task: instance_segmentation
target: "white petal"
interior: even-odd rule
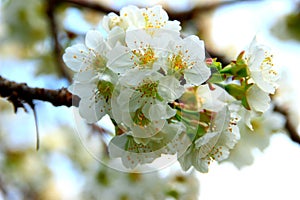
[[[168,21],[164,27],[164,29],[166,29],[174,31],[176,34],[177,36],[178,34],[176,33],[179,33],[182,28],[181,29],[180,22],[176,20],[172,21]]]
[[[127,47],[117,44],[107,55],[108,58],[107,67],[111,69],[113,72],[118,73],[124,73],[129,70],[133,68],[135,66],[132,60],[131,61],[131,56],[132,54]]]
[[[115,27],[108,33],[107,42],[110,47],[114,47],[119,42],[121,44],[125,45],[125,34],[124,29],[121,28],[117,26]]]
[[[100,120],[106,113],[105,104],[103,101],[99,100],[96,102],[94,98],[90,99],[88,99],[84,98],[80,100],[79,107],[79,112],[81,116],[85,119],[86,119],[87,123],[94,123]]]
[[[132,134],[135,137],[144,138],[148,138],[152,137],[158,133],[158,132],[162,130],[162,129],[166,123],[166,120],[157,120],[152,122],[146,126],[138,126],[134,124],[131,124]]]
[[[139,164],[138,159],[138,155],[135,153],[127,152],[123,152],[122,161],[123,164],[126,168],[133,169]]]
[[[211,162],[210,159],[205,157],[206,158],[200,158],[196,156],[194,156],[193,161],[193,165],[195,169],[203,173],[207,173],[208,171],[209,162]]]
[[[96,50],[100,53],[101,52],[104,50],[108,50],[106,49],[105,48],[105,44],[103,40],[103,38],[101,32],[95,30],[91,30],[87,32],[85,39],[85,43],[88,48]]]
[[[260,48],[256,48],[255,53],[254,51],[252,55],[249,55],[250,57],[248,61],[248,65],[250,72],[257,70],[260,70],[260,67],[262,63],[265,58],[265,53],[264,49]]]
[[[214,118],[213,125],[215,130],[214,131],[222,132],[226,130],[228,127],[230,120],[230,114],[231,114],[227,106],[224,106],[216,115],[215,120]]]
[[[120,11],[120,15],[122,19],[123,20],[124,20],[128,27],[125,28],[129,28],[127,30],[131,28],[143,28],[145,25],[145,21],[141,11],[142,10],[137,7],[132,5],[124,7]]]
[[[185,171],[187,171],[192,165],[192,146],[190,146],[187,150],[182,156],[178,158],[179,164],[180,162],[181,168]]]
[[[119,78],[120,84],[127,86],[136,86],[142,82],[147,76],[149,76],[152,71],[148,70],[145,70],[134,69],[127,71],[123,76]]]
[[[117,158],[122,156],[124,151],[125,151],[125,147],[128,140],[127,135],[125,134],[121,134],[123,135],[113,137],[113,138],[110,142],[108,148],[109,156],[112,158]]]
[[[185,70],[184,76],[188,83],[192,84],[197,86],[200,85],[206,81],[207,81],[211,74],[210,70],[209,69],[204,62],[198,63],[193,67],[191,69]]]
[[[180,83],[175,77],[171,76],[166,76],[162,78],[161,78],[159,82],[158,89],[159,94],[164,100],[169,102],[177,99],[180,98],[185,91],[184,87],[180,85]]]
[[[251,76],[256,84],[257,84],[257,86],[263,90],[268,93],[274,93],[275,89],[275,87],[274,89],[270,82],[265,81],[263,75],[261,71],[253,71],[252,73],[251,71]]]
[[[63,56],[63,59],[66,65],[72,70],[77,72],[83,69],[89,65],[86,62],[86,61],[89,57],[90,56],[88,50],[86,46],[82,44],[78,44],[67,48]]]
[[[96,77],[97,73],[93,70],[87,70],[85,71],[79,72],[75,74],[73,79],[75,80],[73,81],[84,82],[90,82],[92,80],[98,78]]]
[[[161,5],[156,5],[148,9],[147,10],[149,14],[153,14],[152,15],[151,19],[155,20],[153,21],[158,20],[166,21],[168,20],[168,16],[167,12],[163,9]],[[154,13],[154,17],[153,15]]]
[[[110,19],[109,15],[110,13],[107,15],[103,16],[102,21],[102,27],[107,31],[111,30],[110,29],[109,22],[110,24]]]
[[[191,56],[190,57],[190,59],[193,60],[197,60],[204,61],[205,57],[205,53],[204,42],[197,37],[198,36],[192,35],[183,39],[183,44],[182,51],[185,52],[187,51],[186,55]],[[186,57],[188,56],[184,56]]]
[[[227,158],[228,158],[229,154],[230,154],[229,149],[225,146],[218,146],[218,150],[214,155],[215,160],[217,161],[221,161]]]
[[[155,120],[168,119],[176,114],[176,110],[170,108],[168,104],[166,103],[165,105],[161,104],[156,104],[151,106],[149,110],[149,116],[152,121]]]
[[[248,89],[246,94],[249,105],[252,110],[260,112],[264,112],[269,108],[271,99],[270,98],[269,94],[265,92],[259,88],[255,85],[253,85]]]
[[[94,91],[96,87],[94,84],[85,84],[77,83],[73,83],[73,84],[69,86],[68,90],[74,94],[75,94],[81,97],[82,98],[86,98],[91,97],[94,93]]]
[[[206,134],[195,141],[195,147],[198,148],[199,148],[199,154],[200,158],[206,157],[209,152],[210,152],[217,142],[219,137],[220,133],[216,132],[208,132],[210,133],[206,133]]]
[[[126,34],[126,39],[125,37],[126,43],[131,50],[137,49],[141,49],[145,47],[147,47],[147,45],[150,45],[152,39],[150,35],[144,30],[137,29],[137,30],[128,31]]]

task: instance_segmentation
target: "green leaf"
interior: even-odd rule
[[[244,96],[245,98],[245,88],[239,85],[235,84],[229,84],[225,86],[225,90],[232,96],[239,100],[241,100]]]
[[[242,105],[248,110],[252,110],[251,109],[248,103],[246,96],[244,96],[241,101]]]
[[[218,73],[214,73],[214,75],[213,73],[207,82],[212,83],[219,83],[224,81],[225,79],[225,78],[222,74]]]
[[[220,70],[220,73],[224,74],[228,74],[233,75],[233,66],[236,64],[232,63],[228,65],[224,68]]]
[[[248,77],[250,74],[246,60],[243,58],[244,54],[244,51],[242,51],[238,56],[236,61],[233,61],[232,63],[221,70],[219,71],[223,74],[231,75],[235,77],[236,78],[241,78]]]

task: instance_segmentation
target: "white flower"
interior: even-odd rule
[[[198,86],[207,80],[211,74],[209,69],[206,65],[205,60],[205,54],[204,43],[196,36],[192,35],[183,39],[179,38],[177,41],[173,41],[169,44],[168,49],[169,54],[166,61],[165,65],[162,67],[167,75],[175,76],[177,79],[182,80],[183,77],[188,85],[189,84]]]
[[[107,44],[104,40],[100,32],[95,30],[93,30],[86,33],[85,44],[78,44],[67,48],[65,54],[63,55],[63,59],[67,66],[74,71],[77,72],[87,71],[92,70],[97,72],[99,71],[100,72],[104,70],[106,65],[106,53],[108,52],[109,48]]]
[[[93,166],[87,172],[87,180],[85,180],[83,192],[78,199],[95,199],[124,200],[165,200],[169,199],[188,200],[197,199],[199,192],[199,182],[194,173],[180,173],[182,172],[172,170],[171,172],[165,173],[163,175],[157,172],[149,173],[141,173],[141,171],[136,170],[132,173],[122,173],[108,168],[101,165]]]
[[[245,56],[247,61],[248,66],[250,71],[250,75],[253,80],[258,87],[265,92],[268,93],[274,94],[275,90],[278,86],[276,82],[279,78],[278,74],[275,70],[272,61],[272,57],[264,46],[258,44],[256,38],[254,38],[254,39],[250,45],[249,49]]]
[[[201,85],[198,87],[197,94],[200,99],[201,104],[201,108],[217,112],[221,110],[226,105],[230,105],[236,100],[230,95],[222,88],[216,85],[212,85],[213,89],[212,90],[208,84],[204,84],[206,85]]]
[[[175,115],[176,111],[169,106],[168,103],[180,97],[184,90],[177,80],[165,77],[158,73],[145,77],[140,81],[128,81],[120,80],[121,86],[114,93],[112,99],[112,114],[117,123],[122,123],[128,127],[132,132],[132,136],[140,138],[148,138],[153,136],[160,131],[168,119]]]
[[[160,28],[174,31],[179,33],[179,32],[181,29],[179,21],[169,21],[168,15],[165,10],[163,10],[161,5],[157,5],[150,8],[145,8],[141,9],[142,14],[144,18],[145,24],[145,28],[148,29],[154,29],[152,28],[160,29]]]
[[[137,29],[143,29],[149,31],[150,34],[155,34],[156,30],[161,29],[169,30],[175,32],[179,35],[179,31],[181,30],[180,23],[177,21],[169,21],[168,16],[165,10],[163,10],[161,6],[159,5],[153,7],[140,9],[135,6],[129,6],[125,7],[120,10],[120,17],[114,13],[110,13],[103,18],[103,22],[102,24],[104,28],[108,31],[112,29],[117,26],[129,31]]]
[[[111,31],[108,32],[106,40],[107,40],[107,43],[111,48],[117,46],[115,45],[120,44],[125,45],[125,38],[126,34],[124,30],[121,28],[117,26],[118,27],[114,27]]]
[[[161,66],[161,62],[157,62],[160,58],[162,54],[166,51],[168,43],[173,38],[171,34],[166,33],[161,35],[161,37],[153,37],[148,34],[145,30],[134,30],[126,33],[125,40],[126,46],[118,44],[114,47],[108,55],[108,62],[107,66],[113,71],[117,73],[124,74],[129,71],[133,69],[137,69],[142,70],[146,73],[146,71],[151,72],[159,70]]]
[[[116,158],[121,157],[123,163],[125,167],[132,169],[133,169],[139,164],[144,164],[153,162],[153,160],[159,157],[160,157],[160,152],[154,152],[157,150],[152,148],[150,145],[145,145],[136,143],[133,137],[125,133],[119,136],[116,136],[110,141],[109,146],[109,152],[110,158]]]
[[[180,174],[174,174],[173,177],[169,177],[168,184],[170,187],[172,192],[171,195],[174,199],[183,200],[193,200],[198,199],[199,191],[199,181],[196,177],[195,175],[196,175],[195,171],[190,172],[192,173],[187,173],[186,175]]]
[[[78,95],[81,99],[79,106],[79,112],[82,117],[85,118],[88,123],[92,123],[97,121],[102,118],[105,114],[109,113],[111,109],[109,100],[113,90],[113,83],[115,76],[106,66],[107,59],[106,55],[110,48],[107,43],[103,38],[100,32],[94,30],[88,32],[85,39],[85,44],[78,44],[68,48],[63,56],[63,60],[69,68],[76,72],[74,83],[68,88],[72,93]]]
[[[129,6],[125,7],[120,10],[120,16],[114,13],[110,13],[106,16],[103,17],[102,24],[105,30],[109,31],[113,29],[115,27],[120,27],[126,31],[128,28],[129,27],[135,27],[139,28],[144,26],[145,25],[144,18],[142,14],[140,9],[138,7],[129,5],[131,6]]]
[[[208,167],[213,160],[220,161],[226,159],[229,155],[229,150],[233,148],[240,136],[238,127],[235,125],[238,119],[236,115],[230,113],[227,107],[224,107],[221,111],[217,113],[216,117],[212,125],[211,131],[208,132],[203,136],[195,140],[195,141],[183,155],[183,156],[179,158],[179,162],[184,170],[188,170],[192,165],[199,171],[204,173],[208,172]]]
[[[258,148],[261,152],[268,146],[270,141],[270,137],[276,132],[283,130],[284,125],[285,121],[284,117],[280,114],[273,112],[272,108],[266,112],[262,115],[258,116],[252,116],[251,123],[252,131],[241,119],[238,123],[239,129],[240,127],[241,138],[238,142],[235,147],[231,152],[229,157],[225,160],[233,163],[236,167],[241,168],[248,165],[252,164],[254,160],[253,150]]]
[[[138,165],[142,165],[153,162],[157,158],[161,157],[162,154],[168,154],[183,153],[187,148],[191,141],[188,142],[188,138],[182,139],[184,130],[181,124],[166,124],[160,132],[155,135],[152,139],[143,144],[143,138],[137,139],[133,137],[131,132],[125,133],[119,136],[114,137],[110,142],[109,147],[109,153],[111,158],[121,158],[124,166],[128,168],[133,169]]]

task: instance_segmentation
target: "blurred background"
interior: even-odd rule
[[[128,174],[112,170],[103,165],[90,154],[87,147],[79,139],[74,118],[73,109],[62,106],[57,108],[48,102],[35,101],[41,145],[39,151],[35,151],[36,133],[35,118],[29,106],[26,112],[20,108],[15,115],[12,104],[0,97],[0,200],[37,199],[47,200],[68,199],[117,199],[121,200],[142,199],[176,199],[189,200],[200,199],[209,200],[222,199],[290,199],[299,199],[300,161],[300,150],[299,141],[292,141],[289,132],[283,128],[276,130],[267,130],[264,136],[249,144],[245,141],[249,154],[243,154],[245,162],[241,164],[231,162],[213,163],[208,174],[191,171],[183,173],[176,163],[172,166],[155,173],[143,174]],[[300,69],[300,1],[292,0],[233,0],[229,1],[215,0],[153,0],[149,1],[125,0],[0,0],[0,76],[18,82],[26,82],[29,86],[56,89],[67,87],[72,79],[72,72],[67,70],[62,62],[61,57],[66,47],[84,40],[85,33],[91,29],[101,29],[100,19],[110,11],[118,12],[124,5],[151,6],[160,3],[167,11],[171,19],[180,21],[183,28],[183,35],[197,34],[205,42],[207,50],[211,57],[217,57],[224,63],[228,63],[247,47],[255,36],[262,43],[270,47],[274,55],[274,61],[281,73],[280,87],[274,98],[276,104],[288,112],[288,119],[299,133],[300,94],[298,90]],[[86,133],[100,132],[86,125]],[[104,122],[100,125],[111,131],[111,126]],[[270,124],[275,123],[272,117],[266,119]]]

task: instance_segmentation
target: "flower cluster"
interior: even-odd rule
[[[116,128],[115,134],[111,140],[108,149],[111,158],[121,158],[124,166],[131,168],[152,162],[164,154],[177,156],[182,168],[186,170],[193,166],[201,172],[207,172],[209,163],[214,160],[219,161],[226,159],[229,155],[229,151],[233,148],[240,138],[238,122],[242,116],[239,115],[241,109],[257,113],[266,111],[270,100],[269,93],[275,93],[277,74],[273,69],[270,56],[259,46],[254,41],[246,55],[243,51],[236,61],[225,67],[213,59],[206,59],[204,42],[194,35],[182,38],[180,34],[181,27],[179,21],[170,21],[166,12],[159,6],[143,9],[132,6],[122,8],[119,15],[111,13],[103,17],[102,24],[105,31],[90,30],[86,35],[85,44],[78,44],[68,48],[63,56],[64,61],[69,68],[75,71],[74,82],[69,88],[72,93],[78,95],[81,99],[79,106],[79,114],[89,123],[94,123],[98,121],[105,115],[109,115]],[[239,80],[238,84],[228,82],[229,78]],[[245,121],[251,127],[250,119]]]

